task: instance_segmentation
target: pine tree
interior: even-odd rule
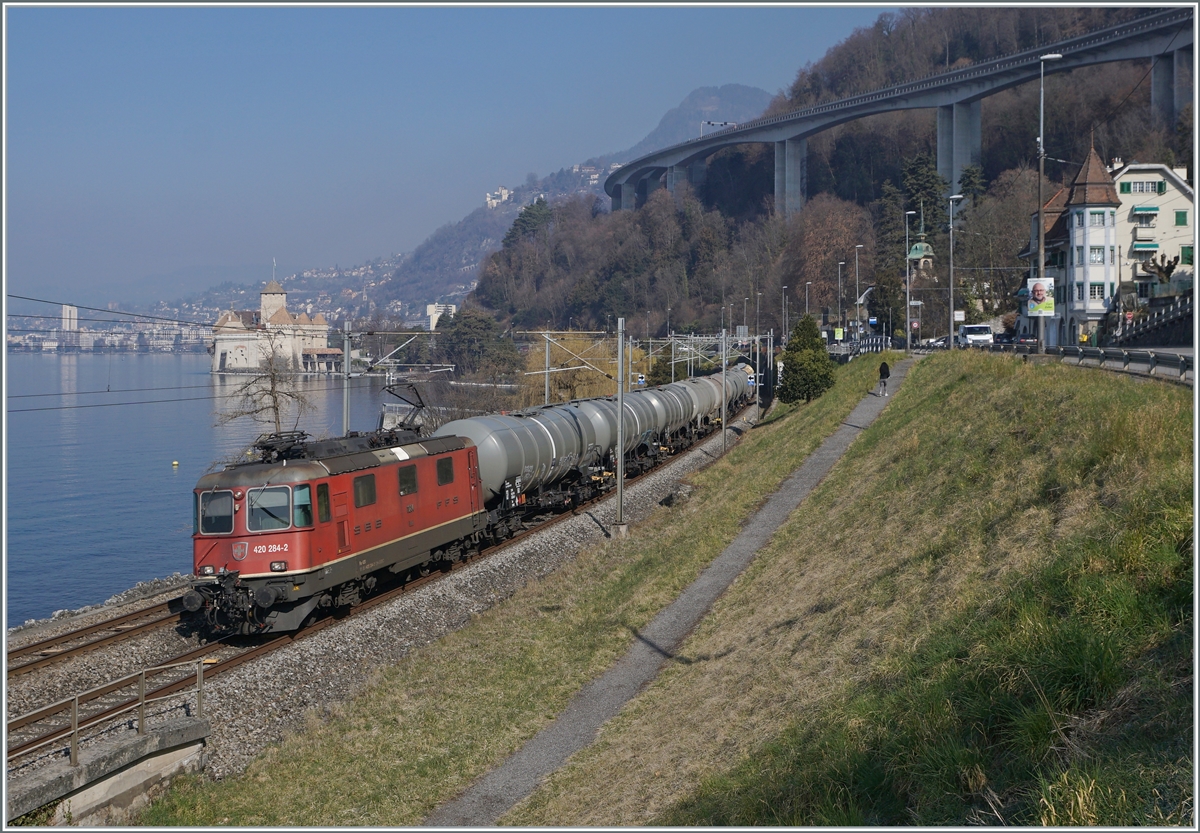
[[[796,324],[793,328],[788,347],[789,351],[794,349],[798,351],[813,350],[826,351],[826,346],[813,315],[805,314]]]
[[[782,356],[783,372],[779,388],[779,398],[783,403],[809,402],[821,395],[834,384],[834,363],[828,353],[815,321],[811,315],[805,315],[794,327],[788,346]]]

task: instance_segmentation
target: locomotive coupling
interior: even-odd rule
[[[198,592],[194,590],[189,590],[182,598],[182,602],[185,610],[194,613],[202,609],[204,605],[204,597]]]
[[[255,604],[262,608],[269,608],[279,599],[282,594],[280,588],[269,586],[263,586],[254,590],[253,596]]]

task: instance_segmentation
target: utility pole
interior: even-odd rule
[[[905,211],[905,229],[906,233],[905,254],[906,271],[905,292],[906,305],[905,310],[906,354],[911,352],[911,325],[910,321],[911,311],[911,263],[909,245],[909,216],[915,215],[916,211]]]
[[[348,436],[349,432],[349,384],[351,372],[351,335],[349,321],[345,319],[343,335],[343,364],[344,368],[343,391],[343,436]]]
[[[861,337],[861,291],[859,281],[859,249],[863,248],[864,243],[855,245],[855,266],[856,288],[856,316],[855,325],[856,337]]]
[[[625,472],[624,458],[624,336],[625,318],[618,317],[617,394],[617,434],[615,454],[616,458],[617,503],[616,516],[612,537],[625,537],[627,533],[627,526],[624,521],[623,508],[624,489],[623,484]]]
[[[726,453],[727,402],[728,396],[726,371],[727,357],[727,330],[723,329],[721,333],[721,375],[722,389],[721,412],[722,450],[722,455]]]
[[[550,396],[550,356],[551,352],[550,345],[550,338],[548,332],[544,333],[545,345],[545,366],[544,389],[544,404],[548,405]]]

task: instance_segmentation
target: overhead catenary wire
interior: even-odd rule
[[[236,390],[226,393],[215,393],[209,396],[186,397],[101,403],[94,403],[6,409],[7,414],[53,411],[57,411],[150,404],[163,404],[192,401],[214,401],[240,397],[242,392]],[[328,392],[342,389],[342,383],[339,379],[336,385],[329,385],[307,391],[314,393]],[[151,392],[158,390],[184,389],[188,387],[206,387],[204,386],[184,386],[180,388],[161,388],[133,389],[124,392]],[[25,396],[65,396],[78,395],[71,392],[53,394],[30,394]],[[87,393],[110,393],[110,391],[95,391]],[[355,376],[352,380],[367,377]],[[18,398],[10,395],[9,399]],[[254,377],[248,377],[248,382]]]
[[[132,318],[149,319],[149,321],[127,321],[107,319],[77,319],[103,323],[128,324],[149,323],[153,321],[181,325],[215,329],[215,323],[210,321],[202,322],[149,314],[97,308],[67,302],[36,298],[8,293],[7,298],[60,306],[70,306],[80,309],[111,315],[127,316]],[[436,331],[410,330],[360,330],[354,335],[411,335],[415,332],[420,333]],[[20,313],[6,312],[8,318],[58,318],[59,316],[24,315]],[[272,328],[277,331],[286,331],[292,328],[288,325],[273,325]],[[10,332],[40,332],[36,330],[10,330]]]

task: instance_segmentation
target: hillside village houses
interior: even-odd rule
[[[1106,168],[1093,148],[1072,184],[1057,191],[1044,206],[1046,277],[1054,280],[1055,318],[1046,321],[1046,345],[1071,345],[1094,339],[1111,312],[1125,315],[1154,302],[1192,289],[1194,276],[1194,190],[1185,180],[1186,170],[1153,163],[1128,163],[1116,159]],[[1030,244],[1019,256],[1030,259],[1033,277],[1037,245],[1037,212],[1031,216]],[[1028,334],[1037,332],[1036,319],[1027,316],[1023,305],[1017,329]],[[1168,281],[1161,281],[1155,267],[1164,261],[1179,259]]]
[[[296,316],[286,309],[286,293],[280,284],[272,279],[260,293],[259,310],[225,311],[213,327],[212,358],[212,372],[244,372],[259,369],[272,355],[285,359],[289,367],[298,370],[331,372],[341,369],[342,350],[328,347],[329,324],[320,312],[310,318],[305,311]]]

